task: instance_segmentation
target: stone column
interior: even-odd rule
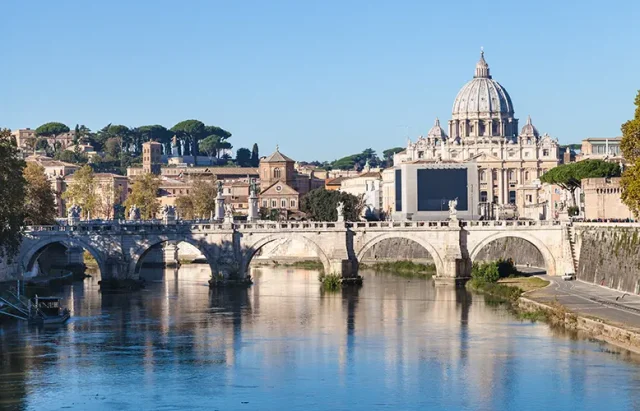
[[[214,219],[218,221],[222,221],[224,218],[225,211],[224,209],[224,205],[225,201],[223,195],[219,192],[215,200],[216,201],[215,214]]]
[[[500,204],[504,204],[504,198],[503,194],[504,190],[504,169],[500,168],[498,171],[498,203]]]
[[[493,202],[493,168],[487,168],[486,170],[487,174],[487,178],[488,186],[487,192],[488,202],[491,203]]]
[[[248,214],[247,221],[250,222],[258,221],[260,216],[259,217],[259,212],[258,197],[254,194],[256,193],[251,193],[248,200],[249,204]]]

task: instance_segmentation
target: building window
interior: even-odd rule
[[[488,197],[487,192],[488,191],[481,191],[480,194],[480,202],[487,202]]]
[[[529,171],[526,171],[525,174],[525,181],[529,181],[530,177]]]
[[[526,143],[526,144],[530,145],[532,144],[532,140],[531,138],[527,138]]]
[[[273,199],[272,201],[271,199],[271,206],[272,208],[276,208],[277,206],[277,200]]]
[[[529,156],[529,152],[525,152],[524,155],[525,158],[528,158]]]
[[[281,172],[280,168],[276,167],[274,170],[274,178],[276,179],[280,178],[281,174]]]
[[[532,201],[532,195],[527,195],[526,197],[527,203],[532,203],[533,199]]]
[[[516,191],[509,191],[509,203],[511,204],[515,204],[516,202]]]
[[[499,202],[498,197],[499,196],[495,195],[493,197],[493,202],[494,204],[498,204]]]
[[[281,199],[281,208],[285,208],[287,207],[287,203],[286,199]]]
[[[268,203],[267,200],[263,200],[262,202],[262,206],[265,208],[266,208]]]
[[[481,170],[480,173],[480,181],[486,181],[486,172],[485,170]]]
[[[492,181],[497,181],[497,170],[493,170],[492,173]]]
[[[515,181],[516,179],[516,175],[515,170],[509,170],[509,180],[511,181]]]
[[[418,151],[418,158],[420,159],[424,158],[424,151]]]
[[[296,206],[296,200],[292,200],[294,199],[290,200],[290,206],[291,208],[295,208]]]
[[[543,149],[543,156],[549,156],[549,150],[547,149]]]

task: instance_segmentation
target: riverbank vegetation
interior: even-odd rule
[[[511,259],[503,260],[501,259],[494,262],[474,263],[472,269],[472,278],[467,284],[467,288],[475,291],[482,292],[510,303],[515,303],[523,292],[529,291],[547,286],[549,282],[536,277],[525,277],[516,268]]]
[[[342,276],[335,274],[329,274],[325,275],[320,273],[319,279],[322,284],[323,290],[328,291],[339,291],[342,287]]]
[[[401,276],[412,277],[420,277],[429,278],[436,274],[436,269],[435,264],[431,263],[427,264],[415,263],[409,260],[403,260],[399,261],[377,262],[373,264],[368,264],[360,263],[360,269],[370,269],[375,271],[388,272]]]

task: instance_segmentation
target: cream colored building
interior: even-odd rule
[[[592,159],[608,159],[616,161],[622,159],[622,152],[620,148],[622,137],[602,138],[591,137],[583,140],[580,153],[579,160]]]
[[[57,213],[58,217],[65,217],[65,207],[64,202],[62,199],[62,194],[66,189],[66,184],[65,177],[69,176],[79,169],[80,165],[55,160],[49,157],[38,155],[33,155],[26,158],[26,162],[33,162],[38,164],[44,168],[44,172],[51,184],[54,195]]]
[[[582,188],[584,195],[584,218],[587,220],[606,220],[615,219],[619,220],[634,219],[633,212],[622,202],[621,197],[622,190],[620,184],[621,177],[615,177],[613,178],[590,178],[582,180]]]
[[[559,164],[559,148],[557,140],[546,134],[541,135],[529,117],[525,125],[519,130],[512,100],[505,88],[493,79],[482,51],[473,79],[462,87],[454,101],[451,119],[448,123],[448,133],[442,128],[438,119],[426,136],[420,136],[415,142],[409,141],[405,150],[394,155],[394,164],[413,162],[475,161],[479,168],[477,187],[473,190],[479,197],[480,203],[493,203],[503,207],[508,205],[515,206],[520,217],[536,218],[542,211],[540,207],[540,185],[537,181],[543,173]],[[383,197],[387,198],[384,206],[394,208],[387,192]],[[386,175],[385,184],[389,184],[390,175]]]
[[[18,129],[11,131],[11,135],[15,138],[17,147],[24,150],[32,141],[35,145],[36,136],[35,131],[29,128],[23,129]]]
[[[362,196],[366,208],[362,211],[364,216],[378,217],[383,210],[382,173],[378,170],[370,170],[365,166],[365,170],[360,174],[354,177],[341,179],[340,191],[348,193],[358,197]]]

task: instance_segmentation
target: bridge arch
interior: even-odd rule
[[[248,275],[249,271],[249,266],[253,257],[262,247],[274,241],[290,239],[294,241],[298,240],[304,242],[316,251],[318,257],[323,265],[324,271],[326,273],[331,273],[331,266],[330,261],[323,249],[311,239],[301,234],[278,234],[265,237],[257,241],[242,252],[243,257],[242,260],[242,272]]]
[[[541,254],[545,264],[546,273],[551,276],[556,275],[556,260],[549,249],[541,240],[530,234],[522,232],[512,231],[507,231],[501,232],[489,236],[483,239],[471,250],[470,257],[471,261],[475,262],[481,250],[492,242],[504,238],[519,238],[532,244]]]
[[[207,244],[188,237],[172,238],[161,237],[149,240],[149,239],[144,241],[133,251],[131,260],[128,267],[128,275],[133,275],[137,278],[140,272],[144,258],[153,247],[168,242],[173,242],[177,243],[184,242],[194,247],[203,254],[213,273],[215,272],[216,266],[216,258],[206,245]]]
[[[46,249],[52,245],[59,244],[68,249],[74,246],[78,246],[89,252],[96,261],[102,277],[108,276],[107,265],[107,258],[99,249],[95,247],[89,242],[77,237],[70,238],[66,236],[55,236],[53,237],[45,237],[30,245],[20,253],[19,260],[21,270],[28,272],[32,270],[35,263]]]
[[[393,233],[386,233],[378,235],[370,240],[357,252],[356,257],[359,264],[362,261],[368,251],[377,244],[385,240],[392,239],[406,239],[417,243],[427,251],[433,259],[436,269],[437,275],[442,275],[444,268],[443,262],[440,254],[434,246],[430,243],[421,238],[419,234],[415,233],[391,232]]]

